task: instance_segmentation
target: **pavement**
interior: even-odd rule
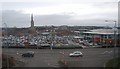
[[[20,48],[22,49],[18,48],[13,48],[5,49],[4,47],[3,52],[4,53],[8,53],[10,55],[15,57],[15,59],[19,60],[24,62],[25,64],[26,65],[20,67],[60,67],[60,65],[58,63],[59,60],[65,60],[67,63],[69,68],[70,67],[103,67],[104,65],[104,63],[113,58],[114,53],[113,52],[114,49],[112,48],[94,48],[78,49],[52,49],[54,50],[46,49],[28,49]],[[28,51],[33,51],[35,52],[35,56],[33,58],[21,57],[21,54],[26,52]],[[75,51],[80,51],[82,52],[84,56],[82,57],[69,57],[69,53],[71,53]],[[9,51],[6,51],[7,50]]]
[[[24,61],[16,60],[15,61],[15,66],[13,67],[24,67],[25,63]]]

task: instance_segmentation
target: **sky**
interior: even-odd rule
[[[6,26],[3,24],[6,23],[8,27],[30,27],[30,17],[32,13],[34,16],[35,27],[36,26],[49,26],[53,25],[58,26],[64,25],[75,26],[113,26],[114,24],[114,20],[118,21],[118,2],[114,0],[112,0],[108,1],[108,0],[102,2],[98,2],[92,1],[94,2],[88,2],[90,1],[83,2],[79,0],[39,0],[39,2],[16,2],[12,1],[14,2],[4,2],[1,3],[2,7],[2,26]],[[106,20],[110,21],[106,23],[105,20]]]

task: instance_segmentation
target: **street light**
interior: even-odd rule
[[[116,43],[117,37],[116,36],[117,30],[116,21],[114,21],[114,29],[113,27],[114,31],[114,46],[115,48],[117,44]]]
[[[53,43],[53,30],[51,30],[51,43],[50,48],[52,51]]]
[[[116,35],[117,31],[117,27],[116,20],[105,20],[106,23],[111,22],[109,21],[114,22],[114,28],[113,26],[114,35],[114,47],[116,47],[117,43],[116,44],[117,40],[116,42],[117,38]]]
[[[105,35],[103,36],[104,40],[104,44],[106,47],[107,49],[108,43],[106,41],[107,38],[108,40],[108,35]],[[108,20],[105,20],[106,25],[105,28],[106,30],[108,27]]]
[[[114,64],[113,64],[115,68],[116,64],[116,59],[115,61],[116,56],[116,52],[117,40],[117,23],[116,25],[117,21],[116,20],[112,20],[113,23],[114,21],[114,28],[113,26],[114,36],[114,54],[113,58],[114,60]],[[108,22],[108,20],[104,20],[107,22]]]
[[[117,40],[117,34],[116,36],[117,30],[116,21],[114,21],[114,29],[113,27],[114,31],[114,68],[116,65],[116,59],[115,61],[116,56],[116,52]]]
[[[52,51],[54,44],[55,46],[55,30],[53,26],[52,25],[51,36],[51,43],[50,48]]]
[[[7,24],[5,22],[4,24],[6,28],[6,34],[7,40],[7,44],[6,48],[7,48],[6,52],[8,53],[8,33]],[[7,59],[7,67],[9,67],[9,65],[8,54],[6,55]]]

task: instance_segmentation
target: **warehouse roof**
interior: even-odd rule
[[[96,30],[92,30],[89,32],[84,32],[84,33],[97,34],[114,34],[114,29],[94,29]],[[119,31],[120,33],[120,30],[117,30],[117,35],[118,33]]]

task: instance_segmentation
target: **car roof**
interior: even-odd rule
[[[74,51],[76,52],[72,52],[75,53],[83,53],[79,51]]]
[[[34,53],[34,51],[27,51],[27,53]]]
[[[76,52],[82,52],[80,51],[73,51]]]

